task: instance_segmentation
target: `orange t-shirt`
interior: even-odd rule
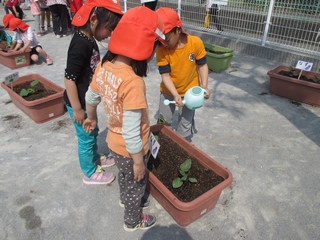
[[[187,43],[181,48],[170,49],[162,47],[157,49],[156,56],[157,66],[165,66],[170,65],[171,72],[170,73],[170,77],[176,89],[180,96],[184,96],[187,90],[195,86],[199,86],[200,85],[196,60],[198,60],[206,56],[206,51],[203,43],[201,39],[197,36],[187,35]],[[170,91],[166,87],[163,81],[160,86],[160,92],[165,93],[171,95]]]
[[[135,74],[131,67],[126,65],[120,65],[116,66],[110,62],[105,62],[101,67],[101,63],[98,65],[92,80],[90,86],[93,91],[98,92],[104,105],[108,120],[108,132],[106,141],[110,149],[117,154],[127,157],[131,157],[126,148],[124,140],[122,136],[123,114],[123,110],[134,110],[141,109],[142,113],[140,129],[142,142],[143,142],[143,155],[147,154],[149,147],[148,143],[149,131],[149,121],[147,109],[146,88],[144,80]]]

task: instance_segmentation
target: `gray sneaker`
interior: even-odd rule
[[[156,223],[156,217],[152,215],[148,215],[144,214],[141,222],[135,225],[132,225],[124,223],[124,230],[128,232],[132,232],[138,229],[145,230],[152,228]]]

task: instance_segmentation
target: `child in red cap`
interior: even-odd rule
[[[142,208],[147,206],[149,202],[143,202],[142,198],[145,193],[146,183],[146,158],[149,148],[148,142],[149,132],[149,122],[146,95],[146,88],[145,83],[142,77],[146,76],[147,70],[148,59],[151,59],[157,44],[156,39],[162,39],[159,35],[161,26],[159,19],[156,13],[148,8],[143,6],[129,9],[124,15],[115,29],[109,41],[109,49],[98,66],[86,96],[88,117],[82,126],[89,132],[96,127],[96,112],[97,106],[102,100],[108,119],[108,129],[107,140],[108,146],[114,154],[116,164],[119,170],[118,179],[120,191],[120,206],[124,206],[124,229],[127,231],[133,231],[137,229],[147,229],[153,227],[156,222],[156,218],[151,215],[142,214]]]
[[[6,29],[7,28],[9,27],[9,23],[10,19],[14,18],[16,17],[12,14],[6,14],[5,16],[4,14],[2,21],[3,19],[3,25]]]
[[[114,180],[115,176],[110,172],[106,172],[101,168],[109,167],[115,164],[113,157],[100,156],[97,151],[97,138],[99,130],[97,126],[90,134],[84,131],[82,124],[86,117],[85,94],[92,79],[93,74],[100,60],[100,55],[96,40],[101,41],[109,37],[119,21],[122,15],[121,9],[119,1],[109,0],[87,0],[85,4],[79,9],[72,20],[72,24],[78,28],[74,34],[70,43],[68,51],[67,63],[65,71],[65,79],[64,79],[66,90],[64,93],[64,98],[66,106],[75,128],[78,141],[78,155],[81,169],[84,175],[82,180],[86,184],[109,184]],[[96,162],[101,165],[96,165]]]
[[[159,115],[158,122],[164,124],[171,125],[173,115],[177,105],[179,108],[179,120],[177,128],[177,132],[190,142],[194,132],[194,120],[195,110],[191,110],[184,106],[182,100],[187,90],[195,86],[200,86],[208,92],[204,95],[207,99],[211,94],[208,88],[208,70],[205,47],[202,41],[199,37],[186,34],[182,28],[182,23],[176,11],[170,8],[163,7],[158,9],[156,12],[164,25],[164,32],[166,40],[166,47],[158,48],[156,54],[156,60],[162,80],[160,87],[160,94]],[[176,106],[174,104],[166,105],[162,102],[166,99],[173,100],[176,102]]]
[[[9,30],[11,31],[15,31],[16,33],[14,36],[13,40],[17,42],[16,46],[14,47],[13,51],[17,51],[20,54],[24,53],[29,48],[31,49],[30,53],[30,57],[33,62],[35,63],[39,61],[39,55],[43,58],[44,58],[47,64],[48,65],[52,65],[53,61],[43,49],[40,43],[35,36],[35,35],[31,27],[21,20],[22,19],[16,18],[11,18],[9,21]]]

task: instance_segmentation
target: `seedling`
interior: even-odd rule
[[[37,80],[33,80],[30,84],[30,88],[26,89],[25,88],[21,89],[21,90],[19,94],[21,97],[25,97],[32,94],[36,93],[36,90],[34,88],[38,83],[39,85],[39,81]]]
[[[175,178],[172,183],[173,188],[178,188],[182,186],[184,182],[188,181],[187,180],[192,183],[196,183],[198,182],[196,178],[188,177],[189,171],[191,167],[192,164],[192,160],[190,159],[188,159],[180,165],[179,174],[182,177]]]

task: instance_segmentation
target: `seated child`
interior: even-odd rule
[[[41,45],[37,39],[36,38],[32,30],[32,28],[20,19],[18,18],[11,18],[9,21],[9,30],[15,32],[14,39],[17,43],[13,50],[19,52],[19,54],[25,53],[24,52],[28,49],[26,48],[31,48],[30,57],[33,63],[40,61],[39,60],[39,55],[43,58],[44,58],[47,64],[48,65],[52,65],[53,61],[43,49]]]

